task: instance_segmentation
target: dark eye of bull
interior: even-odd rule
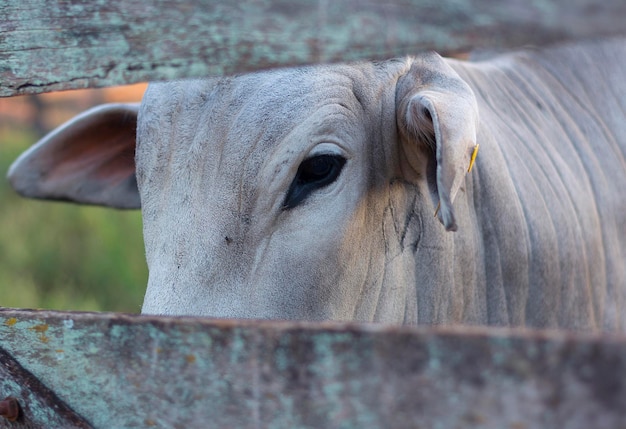
[[[338,155],[326,154],[311,157],[303,161],[299,167],[295,177],[291,184],[282,207],[284,211],[295,207],[305,200],[311,193],[328,185],[335,181],[338,177],[346,161],[344,157]]]

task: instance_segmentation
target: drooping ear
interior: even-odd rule
[[[397,122],[403,145],[408,145],[404,151],[407,156],[419,158],[432,157],[424,162],[417,160],[409,160],[410,165],[436,165],[434,179],[429,185],[436,188],[431,190],[435,205],[439,208],[437,216],[447,230],[452,231],[457,229],[452,203],[465,177],[476,142],[476,130],[478,126],[478,110],[475,98],[471,89],[449,65],[438,54],[433,53],[414,59],[408,72],[399,79],[396,89]],[[418,172],[419,176],[426,177],[428,172]]]
[[[128,209],[141,207],[135,174],[135,164],[134,160],[138,104],[107,104],[90,109],[57,128],[34,145],[17,159],[9,169],[8,178],[14,189],[23,196],[32,198],[60,200]]]

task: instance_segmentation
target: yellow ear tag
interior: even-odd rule
[[[479,147],[481,145],[477,144],[474,147],[471,157],[469,166],[467,172],[470,173],[473,167],[478,153]]]
[[[435,211],[434,216],[436,218],[438,213],[440,209],[440,204],[441,206],[440,200],[437,206]]]
[[[474,147],[471,157],[469,166],[467,172],[470,173],[474,165],[478,152],[480,145],[476,144]],[[439,201],[434,214],[434,217],[437,217],[439,210],[440,210],[441,202]]]

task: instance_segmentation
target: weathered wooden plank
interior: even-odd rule
[[[9,354],[0,348],[0,400],[10,398],[17,403],[17,419],[9,417],[11,423],[9,427],[13,429],[47,429],[52,428],[75,429],[87,429],[92,427],[77,415],[52,392],[30,373],[22,368]],[[0,428],[6,427],[2,418],[0,418]]]
[[[0,310],[0,345],[71,407],[97,428],[203,427],[224,428],[455,428],[527,428],[617,428],[626,421],[626,337],[576,336],[566,333],[456,328],[439,329],[395,327],[379,325],[318,324],[165,318],[100,314],[40,312]],[[0,396],[6,392],[0,382]]]
[[[0,96],[175,78],[227,74],[268,67],[371,58],[383,58],[413,53],[426,49],[456,51],[474,47],[502,48],[536,43],[543,44],[567,39],[600,36],[626,32],[626,2],[619,0],[447,0],[338,0],[207,0],[191,2],[180,0],[0,0]]]

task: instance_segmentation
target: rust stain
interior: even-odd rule
[[[477,413],[475,413],[471,412],[471,413],[464,416],[464,420],[468,423],[472,425],[482,425],[486,423],[487,421],[485,417]]]
[[[196,360],[196,359],[195,355],[193,355],[189,354],[191,355],[186,355],[185,360],[186,358],[187,363],[189,363],[190,364],[195,362]]]
[[[62,349],[58,349],[54,351],[57,353],[64,353],[64,350]]]
[[[41,325],[37,325],[29,329],[41,334],[45,333],[48,329],[49,328],[48,324],[39,324]]]
[[[5,321],[5,325],[10,327],[14,326],[17,322],[17,319],[13,317]]]
[[[144,422],[145,425],[149,427],[153,427],[156,426],[156,422],[154,420],[150,419],[146,419]]]
[[[39,340],[43,343],[48,343],[49,339],[45,334],[49,328],[49,325],[44,323],[45,324],[40,324],[27,329],[34,331],[38,334],[37,336]]]

